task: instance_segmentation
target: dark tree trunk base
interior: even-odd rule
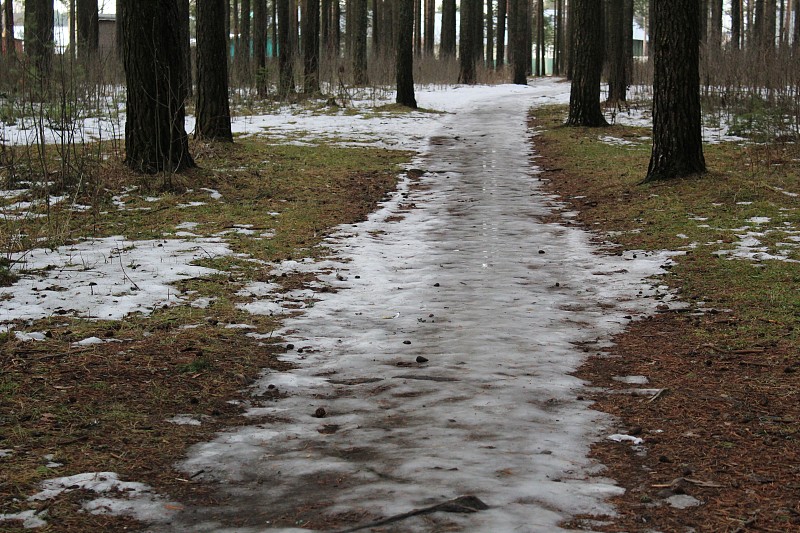
[[[653,138],[652,154],[645,182],[677,178],[705,172],[706,167],[703,153],[699,77],[700,12],[696,0],[670,0],[654,2],[653,53],[654,59]]]
[[[227,142],[233,142],[228,95],[227,42],[225,34],[225,0],[203,0],[197,4],[197,110],[196,137],[203,139]]]
[[[573,30],[572,74],[568,126],[601,127],[609,125],[603,115],[600,105],[600,86],[603,64],[603,41],[604,28],[602,3],[595,0],[571,0],[570,5],[574,10],[574,19],[571,23]]]
[[[185,130],[185,109],[184,104],[186,96],[183,55],[179,40],[179,20],[177,3],[152,0],[118,0],[119,29],[122,47],[122,56],[127,86],[127,113],[125,129],[126,165],[138,172],[146,173],[169,172],[178,172],[195,166],[188,147],[188,137]]]
[[[396,63],[397,92],[396,103],[416,109],[417,105],[414,90],[413,67],[413,23],[414,19],[413,0],[397,0],[398,11],[397,16],[397,40]]]

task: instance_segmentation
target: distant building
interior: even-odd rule
[[[99,14],[98,18],[99,30],[99,42],[98,46],[100,54],[104,56],[116,54],[117,30],[116,14]]]

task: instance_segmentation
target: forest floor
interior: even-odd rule
[[[0,338],[0,526],[11,532],[35,525],[46,531],[121,531],[163,524],[203,507],[229,510],[204,517],[251,525],[328,529],[361,523],[473,489],[494,505],[474,518],[417,516],[394,531],[502,530],[524,523],[535,531],[553,531],[561,516],[577,515],[566,527],[604,531],[800,531],[798,272],[800,237],[800,154],[794,144],[766,145],[708,144],[709,176],[669,183],[640,186],[650,152],[647,129],[617,125],[600,131],[562,128],[564,112],[565,84],[535,82],[532,145],[510,143],[525,137],[516,103],[532,101],[513,88],[463,88],[424,95],[436,113],[377,108],[364,112],[326,109],[242,120],[243,135],[232,148],[196,143],[191,147],[202,167],[170,183],[152,183],[127,173],[115,162],[99,163],[99,181],[71,201],[19,218],[36,186],[0,197],[4,220],[0,240],[8,258],[20,239],[49,251],[21,254],[30,267],[18,271],[0,259],[0,285],[29,283],[22,291],[0,293],[7,330]],[[640,281],[634,266],[660,250],[678,250],[668,273],[657,280],[688,306],[652,300],[625,301],[615,279]],[[498,130],[484,131],[497,112],[457,124],[450,113],[504,97],[509,118]],[[250,499],[223,490],[245,486],[217,482],[226,475],[242,477],[259,491],[306,495],[280,507],[275,493]],[[532,154],[546,195],[508,164]],[[617,332],[613,348],[597,349],[597,307]],[[154,285],[151,279],[165,272],[165,255],[176,264],[172,284]],[[602,440],[611,430],[644,440],[641,446]],[[407,173],[412,152],[430,144],[438,158],[416,161]],[[594,477],[584,459],[590,439],[593,458],[608,467]],[[354,341],[353,332],[382,336],[378,347]],[[408,428],[395,457],[389,432]],[[610,497],[618,515],[604,515],[603,496]],[[345,254],[332,262],[331,236]],[[377,225],[362,225],[389,202]],[[262,453],[281,471],[263,472]],[[470,159],[478,172],[448,166]],[[377,405],[377,422],[358,418]],[[647,317],[624,306],[661,311]],[[629,394],[634,386],[652,391],[647,397]],[[109,315],[136,308],[123,321]],[[558,322],[550,333],[533,329]],[[581,368],[563,369],[589,356]],[[516,303],[521,292],[534,303]],[[226,458],[226,447],[244,453]],[[188,251],[170,244],[187,240]]]
[[[173,494],[199,489],[172,469],[192,443],[206,440],[217,431],[247,422],[243,416],[246,388],[264,368],[285,369],[291,366],[277,359],[285,350],[271,334],[284,318],[310,303],[305,293],[289,296],[313,283],[309,276],[271,274],[272,262],[306,259],[326,252],[321,243],[335,226],[362,221],[396,186],[401,163],[407,162],[410,152],[370,148],[275,145],[267,140],[239,138],[233,146],[192,143],[200,168],[171,178],[168,187],[153,177],[146,181],[111,161],[98,170],[103,179],[100,198],[77,197],[75,204],[96,204],[96,209],[75,212],[70,205],[54,205],[46,217],[32,215],[6,221],[2,238],[50,236],[55,242],[44,258],[55,266],[42,268],[36,261],[37,250],[22,255],[22,268],[9,271],[20,278],[1,295],[4,321],[20,316],[0,338],[0,515],[20,517],[20,521],[0,521],[2,531],[21,531],[23,525],[44,527],[46,531],[120,531],[137,526],[130,513],[84,512],[91,486],[103,485],[114,494],[135,490],[136,485],[117,484],[115,480],[140,480]],[[250,312],[243,307],[252,302],[249,285],[274,282],[275,300],[286,307]],[[43,481],[65,475],[83,475],[88,485],[75,478],[71,488],[54,498],[28,500],[43,489]],[[167,287],[154,284],[174,269],[179,271]],[[175,511],[173,504],[163,501],[160,511]]]
[[[597,130],[564,128],[564,108],[533,110],[530,126],[539,133],[533,142],[548,190],[557,194],[577,222],[588,228],[614,253],[635,250],[669,249],[682,251],[664,282],[690,307],[663,310],[651,318],[634,322],[614,339],[614,347],[600,351],[587,349],[592,355],[576,374],[596,388],[595,407],[618,418],[622,432],[644,439],[643,446],[624,446],[605,440],[593,445],[592,455],[608,467],[606,473],[627,490],[612,500],[619,514],[595,528],[600,531],[634,531],[775,532],[800,531],[800,349],[800,292],[797,244],[799,231],[800,151],[795,143],[763,144],[722,143],[705,145],[709,174],[665,183],[640,184],[649,160],[649,130],[618,125]],[[655,392],[649,396],[636,396],[618,376],[637,376]]]

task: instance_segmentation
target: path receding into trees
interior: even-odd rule
[[[542,222],[551,212],[552,199],[540,191],[526,115],[553,90],[553,84],[467,105],[462,112],[443,116],[426,152],[414,164],[424,175],[406,181],[396,196],[366,222],[343,230],[334,240],[338,255],[326,279],[340,290],[321,294],[321,300],[300,317],[288,320],[284,338],[295,346],[285,356],[298,367],[289,373],[266,373],[257,385],[252,426],[233,429],[210,442],[195,446],[181,467],[188,477],[210,481],[218,491],[218,506],[186,509],[165,531],[265,531],[293,516],[297,528],[349,527],[470,495],[486,504],[448,505],[392,523],[380,531],[554,531],[560,521],[576,513],[607,513],[605,499],[619,490],[586,456],[591,440],[606,437],[605,419],[582,399],[581,383],[569,375],[587,355],[583,348],[601,345],[631,318],[648,311],[652,303],[642,279],[656,272],[664,257],[609,257],[597,254],[584,231],[563,224]]]

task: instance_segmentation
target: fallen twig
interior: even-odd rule
[[[396,515],[383,519],[351,528],[337,531],[336,533],[349,533],[370,528],[377,527],[396,522],[415,516],[430,514],[436,512],[465,513],[472,513],[487,509],[490,507],[475,496],[468,495],[456,498],[442,503]]]
[[[651,403],[655,401],[665,395],[669,390],[668,388],[665,388],[661,389],[650,398],[647,401],[647,403]]]

